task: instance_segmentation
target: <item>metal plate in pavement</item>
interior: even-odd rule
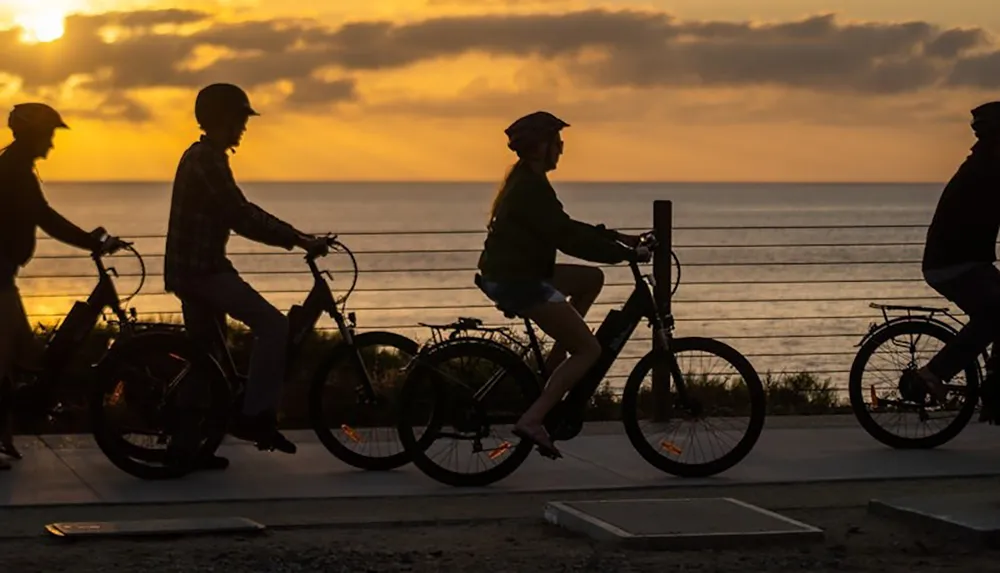
[[[47,532],[60,537],[104,537],[165,536],[232,533],[246,533],[263,531],[265,526],[252,520],[241,517],[200,517],[196,518],[162,519],[116,521],[73,522],[53,523],[45,526]]]
[[[913,497],[881,500],[877,499],[871,500],[868,505],[869,513],[880,516],[915,525],[934,528],[944,533],[952,534],[968,542],[991,548],[1000,548],[1000,495],[972,494],[954,494],[948,495],[934,494],[925,498]]]
[[[823,530],[732,498],[688,498],[682,499],[643,499],[551,502],[544,507],[546,521],[599,540],[647,548],[672,549],[689,549],[704,548],[723,549],[750,545],[773,544],[804,544],[824,540]]]

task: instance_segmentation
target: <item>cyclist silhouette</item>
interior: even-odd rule
[[[927,234],[922,267],[927,284],[963,310],[970,317],[965,326],[922,369],[905,371],[900,383],[901,387],[924,387],[940,402],[945,402],[947,391],[943,384],[968,365],[992,341],[1000,341],[1000,272],[993,264],[996,260],[996,244],[1000,227],[1000,102],[989,102],[973,109],[971,126],[977,139],[969,154],[942,192]],[[988,375],[983,385],[983,418],[988,419],[997,413],[992,399],[996,396],[995,380]],[[995,371],[993,358],[1000,352],[998,345],[994,344],[988,371]]]
[[[195,117],[204,134],[182,156],[174,179],[164,262],[165,289],[180,298],[186,328],[195,340],[208,341],[213,329],[226,327],[226,314],[245,324],[252,330],[254,341],[243,407],[229,431],[234,437],[287,453],[296,453],[296,447],[277,430],[277,411],[284,374],[288,326],[287,317],[241,278],[225,254],[231,231],[260,243],[291,249],[297,246],[311,252],[326,252],[326,240],[299,231],[247,200],[234,179],[227,153],[239,145],[250,117],[259,115],[252,107],[245,91],[233,84],[214,84],[201,89],[195,103]],[[197,438],[197,430],[190,425],[191,419],[182,416],[180,427],[172,443],[176,453],[192,445]],[[229,460],[215,455],[197,462],[202,469],[225,469]]]
[[[69,129],[59,113],[49,105],[41,103],[25,103],[14,106],[7,120],[15,140],[0,155],[0,454],[20,460],[22,456],[13,444],[12,376],[15,366],[29,370],[36,369],[40,346],[34,338],[16,283],[17,272],[32,259],[35,249],[37,228],[63,243],[93,252],[113,252],[122,246],[118,238],[107,236],[102,227],[88,233],[65,218],[48,204],[35,171],[36,160],[49,157],[56,129]],[[10,464],[0,457],[0,469],[10,469]]]
[[[602,352],[600,344],[583,319],[603,287],[604,273],[596,267],[555,263],[557,250],[590,261],[612,264],[628,260],[637,254],[646,261],[651,254],[647,247],[629,248],[639,243],[637,237],[574,220],[567,215],[547,177],[547,172],[555,170],[564,146],[559,132],[570,125],[548,112],[538,111],[516,120],[505,130],[509,148],[517,154],[518,160],[511,168],[493,203],[487,236],[478,266],[477,285],[500,309],[532,320],[556,342],[546,360],[546,369],[551,374],[541,395],[515,425],[514,435],[536,443],[546,456],[559,457],[543,425],[543,418],[597,360]]]

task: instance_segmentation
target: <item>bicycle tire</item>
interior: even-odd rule
[[[751,407],[750,422],[742,438],[732,450],[718,459],[700,464],[686,464],[663,456],[646,440],[639,426],[638,411],[640,387],[656,361],[665,359],[663,350],[655,350],[648,353],[635,365],[627,380],[622,394],[622,421],[629,440],[637,452],[649,463],[662,471],[680,477],[689,478],[708,477],[724,472],[742,461],[752,450],[759,438],[766,420],[766,394],[758,374],[750,362],[736,349],[716,339],[696,337],[676,338],[671,342],[671,350],[675,355],[687,351],[698,350],[717,356],[732,365],[747,384]]]
[[[97,367],[96,380],[89,402],[91,418],[92,434],[99,448],[113,465],[129,474],[144,480],[156,480],[175,479],[182,477],[193,469],[190,463],[171,465],[150,465],[146,462],[163,463],[164,455],[162,451],[142,448],[124,440],[110,426],[104,404],[104,398],[118,383],[115,370],[137,355],[150,354],[157,355],[172,354],[189,357],[202,374],[207,374],[211,391],[213,419],[228,410],[230,388],[221,371],[211,358],[198,348],[185,334],[176,332],[152,331],[131,336],[114,344]],[[211,427],[216,429],[203,436],[200,452],[214,452],[225,438],[225,423],[219,429],[214,422]]]
[[[330,418],[324,410],[324,393],[330,373],[347,361],[353,361],[355,348],[362,351],[365,347],[381,346],[390,347],[414,357],[419,349],[418,343],[403,335],[385,331],[376,331],[357,334],[354,338],[355,345],[338,344],[318,370],[311,384],[309,394],[309,412],[310,422],[316,435],[329,452],[342,461],[356,468],[372,471],[388,471],[405,465],[410,459],[405,449],[387,456],[370,456],[361,454],[349,448],[335,436],[328,423]],[[393,425],[389,427],[398,435],[396,429],[397,423],[393,419]],[[357,408],[365,408],[370,406],[358,403]],[[398,413],[393,410],[392,415]]]
[[[954,332],[943,326],[924,320],[904,320],[889,325],[875,333],[860,347],[853,361],[849,378],[849,397],[854,416],[869,435],[883,444],[895,449],[932,449],[948,442],[956,437],[972,419],[977,404],[980,372],[978,366],[965,368],[966,382],[968,390],[965,402],[954,421],[941,431],[922,438],[912,439],[899,436],[884,429],[871,415],[864,400],[863,377],[865,367],[876,350],[891,339],[902,334],[932,336],[945,343],[955,336]]]
[[[537,399],[540,389],[538,377],[515,352],[497,343],[477,338],[463,338],[449,341],[426,350],[416,358],[413,368],[405,379],[400,397],[399,437],[412,462],[423,473],[438,482],[455,487],[481,487],[500,481],[515,471],[529,456],[534,446],[530,441],[518,440],[504,460],[490,470],[469,474],[454,472],[438,465],[426,455],[426,449],[433,441],[423,437],[418,441],[415,436],[411,418],[421,384],[440,362],[460,357],[487,359],[504,369],[511,375],[524,399],[522,413]],[[439,402],[442,397],[440,385],[434,385],[434,402]],[[436,424],[433,419],[428,425],[427,435]]]

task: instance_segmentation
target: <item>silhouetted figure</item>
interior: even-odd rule
[[[34,338],[16,283],[16,277],[20,269],[32,259],[36,244],[36,229],[41,228],[45,233],[62,242],[92,252],[113,252],[122,246],[116,237],[108,237],[102,227],[88,233],[63,217],[48,204],[34,170],[37,159],[46,158],[53,147],[53,140],[56,129],[68,127],[56,110],[43,103],[25,103],[14,106],[7,121],[15,140],[0,154],[0,397],[0,453],[18,459],[22,457],[12,443],[13,417],[9,407],[13,389],[10,377],[15,366],[37,371],[40,348]],[[0,469],[9,469],[9,464],[0,457]]]
[[[250,117],[257,115],[243,89],[231,84],[213,84],[199,91],[195,105],[195,115],[204,135],[183,154],[175,175],[165,253],[164,272],[165,288],[180,298],[186,327],[195,339],[209,341],[216,328],[226,329],[226,314],[250,327],[254,341],[243,408],[230,429],[232,436],[287,453],[295,453],[297,448],[277,430],[277,413],[284,376],[288,325],[285,315],[242,279],[226,256],[226,248],[231,231],[260,243],[291,249],[297,246],[312,252],[325,252],[326,240],[303,233],[248,201],[235,181],[230,166],[227,152],[239,145]],[[202,461],[202,468],[225,469],[229,462],[218,456]],[[177,441],[184,443],[187,436],[181,435]]]
[[[544,417],[600,356],[602,348],[583,318],[602,289],[604,276],[600,268],[555,263],[557,250],[588,261],[611,264],[627,260],[638,254],[632,247],[638,244],[638,237],[577,221],[567,215],[547,177],[547,172],[555,169],[564,148],[560,131],[570,125],[547,112],[539,111],[518,119],[505,130],[509,147],[518,157],[505,179],[493,203],[488,233],[478,266],[477,284],[501,310],[531,319],[556,342],[546,361],[547,371],[552,373],[541,396],[522,416],[513,432],[523,439],[535,442],[550,457],[560,456],[543,426]],[[641,246],[638,253],[641,260],[648,260],[650,252]]]
[[[927,234],[922,267],[927,284],[967,313],[969,319],[965,327],[925,366],[916,371],[905,372],[901,384],[917,383],[925,387],[940,402],[944,401],[946,392],[942,382],[949,380],[972,363],[991,341],[1000,340],[1000,273],[993,264],[996,260],[996,244],[1000,227],[1000,102],[991,102],[973,109],[971,125],[977,139],[970,153],[945,188],[940,198]],[[992,406],[988,397],[993,389],[984,383],[984,411]],[[993,355],[1000,351],[1000,347],[994,344]]]

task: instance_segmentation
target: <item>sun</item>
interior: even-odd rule
[[[32,9],[28,12],[22,12],[15,17],[15,24],[22,28],[21,40],[30,43],[42,43],[55,41],[64,35],[65,13],[59,10],[48,9]]]

